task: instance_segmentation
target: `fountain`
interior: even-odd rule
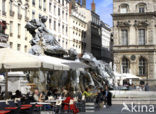
[[[82,57],[78,57],[77,51],[73,49],[69,49],[67,53],[59,44],[55,38],[50,31],[46,27],[45,22],[47,21],[47,17],[43,16],[39,16],[39,20],[35,19],[33,19],[27,23],[25,27],[29,32],[32,36],[32,40],[30,42],[32,46],[31,50],[30,48],[30,53],[34,55],[40,56],[45,54],[51,56],[63,57],[63,55],[67,54],[70,56],[69,57],[65,59],[70,59],[75,61],[79,61],[85,63],[91,67],[89,68],[80,68],[76,70],[64,71],[38,71],[29,73],[29,78],[28,76],[29,81],[34,83],[42,90],[46,90],[47,87],[52,87],[50,86],[57,87],[65,87],[69,88],[70,87],[74,87],[75,90],[82,90],[82,91],[88,86],[97,87],[95,88],[103,87],[104,84],[108,84],[109,83],[108,78],[113,78],[114,76],[112,71],[107,64],[103,62],[98,60],[90,53],[84,53]]]

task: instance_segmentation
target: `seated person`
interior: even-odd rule
[[[72,110],[73,112],[73,114],[75,114],[79,112],[79,111],[76,107],[74,103],[73,92],[68,92],[66,99],[63,101],[62,106],[63,104],[63,108],[65,111]],[[71,101],[72,101],[72,102],[71,103]]]
[[[41,101],[42,94],[40,94],[38,89],[35,89],[34,92],[33,98],[35,102],[41,102],[42,100]]]

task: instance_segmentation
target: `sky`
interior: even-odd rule
[[[100,15],[101,20],[104,21],[104,22],[112,27],[112,16],[111,15],[113,11],[113,0],[94,0],[96,5],[96,13]],[[87,9],[91,9],[91,6],[92,0],[86,0],[87,2]]]

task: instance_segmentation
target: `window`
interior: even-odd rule
[[[120,13],[127,13],[128,11],[128,5],[126,4],[124,4],[120,6]]]
[[[41,0],[39,0],[39,9],[43,8],[42,7],[42,5]]]
[[[122,72],[125,73],[129,73],[129,65],[130,67],[129,61],[125,56],[122,60]]]
[[[60,16],[60,8],[58,8],[58,16]]]
[[[140,3],[136,6],[139,13],[144,13],[146,9],[146,4],[144,3]]]
[[[43,6],[45,12],[46,10],[46,0],[43,0]]]
[[[35,13],[36,12],[32,11],[32,19],[35,19]]]
[[[21,44],[17,44],[17,49],[19,52],[21,48]]]
[[[27,6],[25,9],[25,17],[27,17]]]
[[[3,15],[4,13],[6,11],[5,8],[6,3],[5,5],[5,0],[2,0],[2,9]]]
[[[10,48],[13,48],[13,42],[10,42]]]
[[[51,30],[51,19],[49,19],[49,27]]]
[[[18,25],[18,35],[20,35],[21,29],[21,25],[19,23]]]
[[[14,2],[10,1],[10,11],[12,11],[13,7],[13,3]]]
[[[62,32],[64,35],[64,25],[62,25]]]
[[[66,22],[68,19],[68,13],[66,13]]]
[[[147,73],[147,62],[145,58],[141,57],[139,60],[139,75],[145,76]]]
[[[60,32],[60,23],[58,23],[58,32]]]
[[[10,21],[10,36],[13,32],[12,33],[13,30],[13,21]]]
[[[25,44],[24,51],[27,52],[27,46]]]
[[[49,10],[51,13],[52,9],[52,3],[49,3]]]
[[[62,4],[64,7],[64,0],[62,0]]]
[[[20,14],[20,9],[21,11],[20,7],[20,4],[18,4],[18,14]]]
[[[125,29],[121,31],[122,44],[123,45],[128,45],[128,31]]]
[[[64,20],[64,11],[62,11],[62,17]]]
[[[56,21],[54,21],[54,29],[56,32]]]
[[[68,27],[66,27],[66,36],[68,33]]]
[[[32,0],[32,5],[35,6],[35,0]]]
[[[27,29],[25,29],[25,41],[27,41]]]
[[[142,6],[139,6],[139,13],[144,13],[145,12],[145,8],[144,5],[140,5]]]
[[[56,6],[54,4],[54,15],[56,15]]]
[[[139,36],[139,45],[145,45],[145,29],[139,29],[139,34],[138,32]]]

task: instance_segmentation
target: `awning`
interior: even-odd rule
[[[40,62],[37,58],[36,60],[36,57],[27,53],[24,53],[17,51],[7,48],[4,48],[0,49],[0,67],[1,69],[3,64],[4,69],[16,69],[20,70],[21,69],[36,68],[40,68],[41,66],[41,60]]]

